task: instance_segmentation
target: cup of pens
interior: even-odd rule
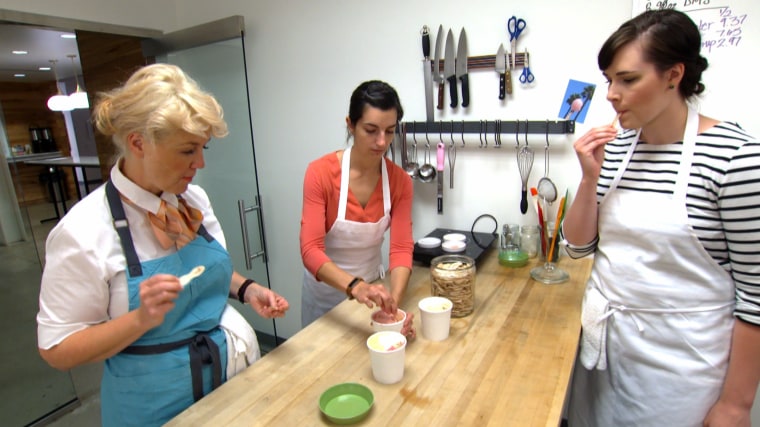
[[[551,220],[550,211],[550,205],[544,200],[540,200],[543,206],[539,210],[543,218],[539,218],[543,229],[542,235],[541,250],[542,258],[544,261],[543,265],[533,268],[530,273],[532,278],[539,282],[547,284],[556,284],[563,283],[569,279],[569,274],[557,266],[560,250],[560,244],[559,229],[564,218],[567,198],[567,191],[559,202],[555,220]]]

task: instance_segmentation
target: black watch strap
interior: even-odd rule
[[[349,300],[353,300],[355,298],[352,294],[352,290],[357,284],[363,280],[363,279],[358,277],[354,277],[353,279],[348,285],[346,289],[346,293]]]
[[[241,285],[238,290],[237,293],[238,299],[241,303],[245,304],[244,296],[247,289],[254,281],[253,279],[246,279]]]

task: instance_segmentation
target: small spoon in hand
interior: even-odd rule
[[[621,115],[622,114],[618,112],[610,125],[616,128],[618,128],[619,119]]]
[[[205,270],[205,266],[199,265],[192,269],[189,273],[182,275],[179,279],[181,286],[184,287],[188,284],[195,278],[201,275]]]

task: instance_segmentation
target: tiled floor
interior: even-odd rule
[[[4,331],[7,342],[14,344],[0,347],[0,356],[4,362],[0,367],[0,408],[3,425],[18,426],[28,425],[59,407],[72,403],[77,404],[74,383],[69,372],[60,372],[48,366],[38,355],[36,339],[36,315],[38,308],[37,299],[44,255],[44,240],[57,221],[39,221],[53,216],[52,204],[41,204],[22,209],[28,240],[0,247],[0,291],[2,295],[0,306],[0,322],[7,327]],[[80,418],[79,422],[51,424],[59,426],[99,426],[99,414],[96,410],[97,420]]]

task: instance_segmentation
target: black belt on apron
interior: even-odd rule
[[[203,396],[203,382],[202,373],[203,365],[212,365],[212,391],[221,385],[221,357],[218,346],[209,336],[212,331],[202,332],[190,338],[173,342],[151,345],[139,346],[130,346],[124,349],[121,353],[140,355],[153,355],[167,352],[188,345],[194,400],[198,402]],[[118,191],[110,180],[106,184],[106,194],[116,230],[120,238],[121,245],[127,260],[127,272],[130,277],[142,276],[142,268],[133,243],[128,223]],[[213,238],[201,223],[197,233],[210,242]]]
[[[203,397],[203,384],[202,371],[203,365],[212,365],[212,390],[220,386],[222,382],[221,378],[221,357],[218,346],[209,335],[210,331],[206,332],[202,332],[190,338],[173,342],[151,345],[144,345],[130,346],[121,351],[121,353],[139,355],[151,355],[165,353],[184,346],[188,346],[194,399],[196,402]]]

